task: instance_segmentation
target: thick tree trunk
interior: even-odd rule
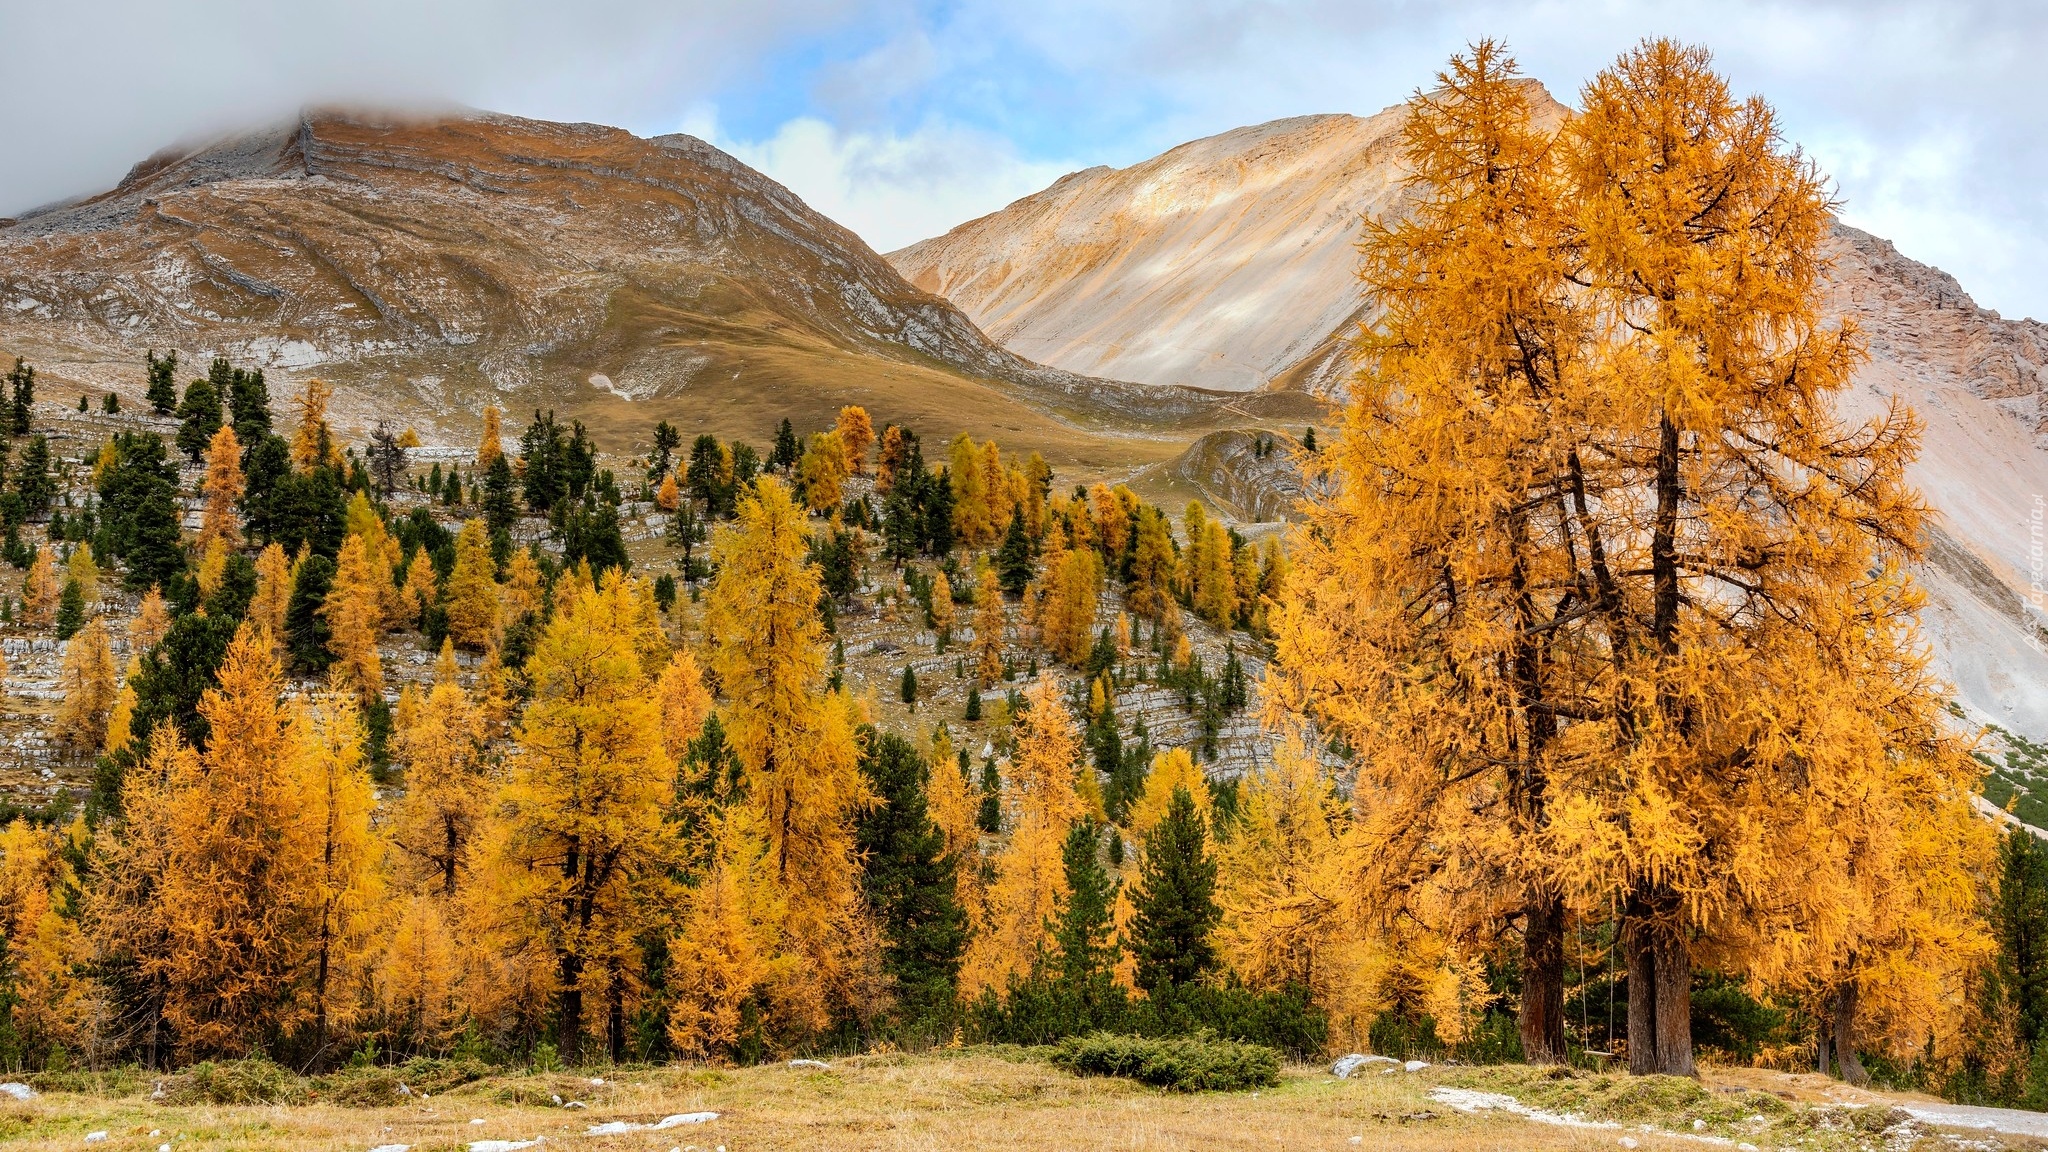
[[[1564,935],[1565,913],[1562,900],[1554,896],[1543,896],[1531,901],[1525,911],[1522,989],[1519,1029],[1525,1060],[1532,1064],[1562,1063],[1566,1057],[1564,1026]]]
[[[1690,985],[1692,974],[1689,950],[1682,928],[1670,914],[1659,915],[1652,901],[1632,897],[1625,912],[1623,936],[1628,966],[1628,1039],[1630,1072],[1638,1075],[1659,1074],[1691,1076],[1696,1074],[1690,1035]]]
[[[1859,1087],[1868,1085],[1870,1077],[1860,1062],[1856,1042],[1855,1019],[1858,1007],[1859,989],[1856,981],[1852,980],[1842,986],[1835,999],[1833,1027],[1836,1055],[1843,1080]]]

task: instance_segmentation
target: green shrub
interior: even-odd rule
[[[164,1102],[176,1105],[206,1104],[229,1105],[289,1103],[302,1098],[306,1091],[306,1082],[268,1059],[258,1056],[249,1059],[217,1062],[207,1061],[194,1065],[169,1080],[164,1086]]]
[[[1054,1065],[1081,1075],[1117,1076],[1176,1091],[1233,1091],[1277,1085],[1280,1055],[1268,1047],[1204,1038],[1158,1039],[1098,1033],[1083,1037],[1072,1037],[1060,1043],[1051,1058]]]

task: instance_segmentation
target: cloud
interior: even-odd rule
[[[953,124],[932,121],[903,134],[887,130],[846,132],[812,116],[789,120],[769,140],[747,142],[722,139],[714,119],[701,112],[685,120],[685,130],[700,135],[801,194],[810,205],[858,234],[877,250],[885,252],[942,232],[1040,189],[1079,165],[1022,159],[1007,140]]]
[[[111,186],[131,164],[176,141],[279,119],[308,101],[366,101],[384,105],[463,103],[517,114],[633,125],[669,120],[677,109],[744,79],[796,36],[829,34],[859,12],[859,0],[579,0],[353,0],[344,4],[277,3],[272,0],[115,0],[86,4],[0,0],[0,42],[8,43],[0,126],[0,214]]]

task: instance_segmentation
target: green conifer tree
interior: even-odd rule
[[[11,435],[26,435],[30,431],[34,394],[35,368],[26,364],[22,357],[17,357],[15,365],[8,378],[11,394]]]
[[[899,688],[900,697],[903,702],[914,706],[917,699],[918,685],[913,666],[905,665]]]
[[[82,628],[85,620],[85,608],[83,590],[76,580],[67,577],[61,590],[58,610],[55,619],[55,637],[60,641],[67,641]]]
[[[984,760],[980,783],[981,798],[977,816],[977,824],[983,832],[993,835],[1001,833],[1002,825],[1001,780],[994,757],[990,756]]]
[[[170,351],[160,360],[151,349],[146,354],[146,374],[147,384],[145,396],[155,414],[159,416],[171,415],[179,400],[174,378],[179,357],[175,350]]]
[[[957,899],[954,858],[945,852],[944,834],[928,816],[927,763],[914,746],[896,734],[878,734],[869,729],[861,768],[880,800],[857,821],[856,842],[864,862],[863,891],[887,942],[883,958],[886,971],[895,981],[905,1019],[927,1018],[950,1004],[968,934],[967,918]]]
[[[1102,1010],[1115,996],[1114,971],[1121,955],[1114,929],[1113,912],[1119,885],[1111,880],[1095,855],[1100,842],[1099,830],[1086,820],[1070,829],[1061,854],[1069,894],[1062,905],[1055,933],[1059,983],[1077,1003],[1089,1026],[1100,1025]]]
[[[188,384],[177,414],[181,422],[175,441],[177,447],[195,464],[202,462],[213,437],[223,424],[221,398],[208,379],[195,379]]]
[[[1145,856],[1134,898],[1133,945],[1137,966],[1136,984],[1151,993],[1163,987],[1189,985],[1215,966],[1216,956],[1209,937],[1221,916],[1215,897],[1217,865],[1208,848],[1203,820],[1186,788],[1175,788],[1165,816],[1145,838]]]
[[[1033,571],[1030,541],[1026,532],[1021,510],[1014,510],[996,558],[996,566],[1000,584],[1005,593],[1013,598],[1020,597],[1032,579]]]
[[[308,557],[299,570],[288,604],[285,623],[287,647],[291,665],[297,670],[312,674],[323,672],[332,663],[333,655],[329,648],[330,630],[323,608],[335,574],[335,565],[325,556],[315,554]]]

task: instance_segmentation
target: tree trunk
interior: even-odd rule
[[[1833,1028],[1837,1060],[1843,1081],[1859,1087],[1867,1086],[1871,1078],[1861,1064],[1856,1045],[1855,1019],[1859,1000],[1859,986],[1853,979],[1841,986],[1835,999]]]
[[[1561,1064],[1566,1058],[1564,1026],[1564,930],[1565,914],[1562,899],[1548,895],[1533,899],[1525,910],[1523,969],[1519,1031],[1525,1059],[1530,1064]]]
[[[1628,962],[1628,1012],[1627,1031],[1631,1074],[1696,1075],[1690,1035],[1690,984],[1692,973],[1688,946],[1682,928],[1668,911],[1659,916],[1654,902],[1632,896],[1625,911],[1623,936]]]
[[[565,1067],[575,1068],[580,1062],[580,1044],[583,1027],[583,992],[581,986],[581,960],[572,954],[563,953],[559,961],[559,974],[562,990],[558,1031],[559,1053]]]
[[[617,963],[610,965],[608,985],[608,1009],[609,1055],[614,1064],[624,1063],[626,1058],[626,1038],[624,1004],[624,975]]]

